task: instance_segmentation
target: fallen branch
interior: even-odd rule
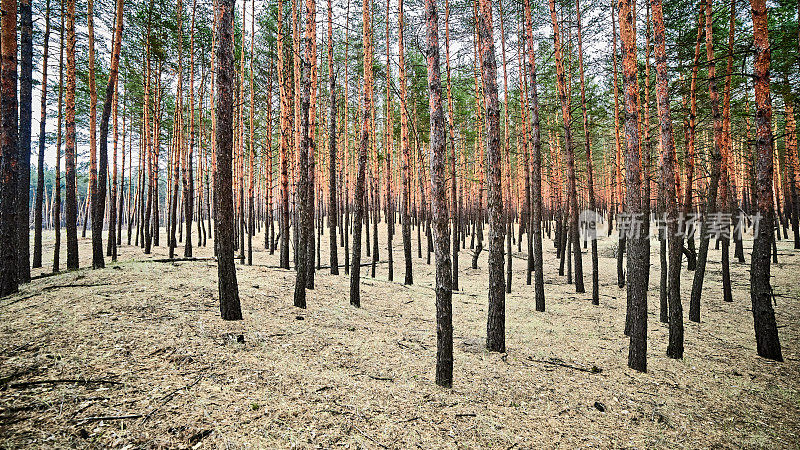
[[[76,422],[79,424],[83,424],[91,422],[101,421],[118,420],[131,419],[135,419],[143,416],[140,414],[130,414],[132,415],[110,416],[96,416],[88,417],[81,419]]]
[[[152,262],[165,263],[182,262],[205,261],[212,261],[217,259],[214,257],[186,257],[182,258],[165,258],[149,260]]]
[[[573,365],[562,362],[558,360],[541,360],[528,357],[527,359],[533,362],[535,362],[563,367],[594,374],[602,372],[602,369],[594,365],[590,368],[580,367],[582,366]]]
[[[375,380],[382,381],[394,381],[394,379],[389,377],[382,377],[378,376],[368,375],[370,378]]]
[[[63,288],[85,287],[89,287],[104,286],[112,284],[110,283],[98,283],[94,284],[63,284],[47,286],[41,289],[42,292],[52,290]]]
[[[11,383],[9,386],[13,388],[23,388],[40,385],[55,384],[67,384],[71,383],[86,384],[100,384],[123,385],[123,383],[110,380],[92,380],[70,379],[52,379],[50,380],[42,380]]]

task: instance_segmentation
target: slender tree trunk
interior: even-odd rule
[[[193,0],[190,45],[189,96],[189,115],[190,119],[189,128],[189,144],[184,163],[184,173],[183,177],[184,181],[184,212],[186,233],[184,247],[184,257],[191,257],[193,253],[192,234],[192,225],[194,217],[194,206],[195,192],[193,166],[195,139],[195,113],[194,92],[195,64],[194,59],[195,45],[194,47],[196,0]],[[198,246],[200,243],[200,229],[198,229]],[[198,226],[202,219],[198,216]]]
[[[290,99],[287,70],[285,66],[285,50],[283,24],[283,0],[278,0],[277,33],[278,75],[280,94],[280,133],[281,137],[280,144],[280,170],[281,174],[280,205],[280,268],[289,269],[289,194],[288,169],[288,155],[292,130],[291,120]]]
[[[568,180],[567,191],[569,206],[569,230],[574,260],[576,292],[581,293],[585,292],[583,280],[582,259],[579,238],[578,211],[575,168],[574,147],[571,130],[571,102],[569,98],[570,87],[566,81],[563,57],[563,52],[557,14],[555,7],[555,0],[549,0],[550,11],[554,34],[555,55],[559,98],[561,106],[564,129],[564,136],[567,161],[567,176]]]
[[[669,80],[667,72],[667,61],[664,22],[661,0],[651,0],[653,16],[657,91],[657,100],[660,128],[661,157],[660,161],[662,190],[667,214],[669,253],[667,278],[669,315],[669,344],[667,350],[667,356],[678,359],[683,357],[683,313],[680,295],[680,275],[683,241],[678,229],[678,206],[676,158],[672,133],[672,123],[670,113]]]
[[[100,136],[100,150],[96,192],[93,196],[92,220],[93,254],[93,268],[99,268],[105,267],[103,256],[102,242],[103,220],[105,213],[108,154],[108,141],[109,123],[112,107],[115,100],[118,74],[123,24],[123,0],[116,0],[115,19],[115,29],[112,44],[112,53],[108,81],[105,91],[105,99],[101,115]],[[114,238],[112,230],[115,226],[112,219],[109,228],[109,242]],[[116,152],[116,127],[115,132],[114,148]],[[99,251],[95,240],[96,235],[98,237]],[[113,159],[116,165],[116,153]],[[112,209],[112,216],[116,212]],[[112,195],[111,202],[115,200]]]
[[[436,385],[452,388],[453,356],[452,302],[450,252],[450,236],[446,172],[446,152],[444,116],[441,87],[438,28],[438,15],[435,0],[425,0],[425,12],[427,36],[427,58],[431,140],[431,190],[435,248],[436,276],[437,357],[436,370]]]
[[[336,144],[337,134],[337,111],[336,82],[333,70],[333,58],[332,5],[331,0],[327,0],[328,38],[327,46],[329,86],[329,191],[329,216],[328,220],[329,230],[329,249],[330,267],[331,275],[339,275],[338,253],[336,235],[336,230],[338,217],[336,192],[337,192],[336,176],[337,150]]]
[[[39,142],[39,147],[37,171],[37,187],[35,197],[34,242],[32,268],[38,268],[42,267],[42,242],[44,181],[44,158],[46,143],[46,118],[47,114],[48,64],[50,29],[50,0],[47,0],[45,12],[45,31],[43,41],[42,71],[41,94]]]
[[[505,318],[504,257],[503,245],[505,229],[503,214],[503,208],[501,170],[502,162],[500,146],[499,109],[497,78],[497,67],[493,35],[492,14],[492,0],[479,0],[480,11],[478,25],[479,47],[482,61],[481,66],[483,78],[486,136],[486,179],[488,186],[489,230],[489,301],[487,325],[487,350],[505,353]]]
[[[530,81],[528,106],[530,110],[531,124],[531,140],[530,145],[532,152],[531,179],[531,188],[532,204],[529,227],[529,232],[533,234],[533,258],[535,305],[536,310],[541,312],[545,310],[542,249],[542,236],[541,229],[542,207],[541,174],[541,152],[539,106],[537,80],[531,11],[529,2],[525,2],[524,8],[525,22],[525,36],[528,55],[527,62],[528,66],[527,70]]]
[[[592,217],[589,219],[594,221],[595,217],[599,218],[596,211],[597,208],[595,199],[590,136],[586,100],[582,43],[581,22],[581,10],[579,0],[576,0],[576,11],[577,31],[580,75],[581,81],[581,103],[583,120],[584,142],[587,165],[587,186],[589,201],[589,210]],[[592,303],[599,306],[599,281],[597,242],[596,235],[591,238],[592,276]],[[575,257],[580,259],[580,252],[577,252]],[[588,225],[594,227],[597,221]],[[577,271],[578,264],[576,264],[576,277],[578,276]]]
[[[76,47],[75,0],[66,0],[66,27],[67,39],[66,43],[67,63],[67,85],[66,94],[65,141],[66,203],[65,207],[67,248],[67,270],[76,270],[79,266],[77,232],[77,221],[78,217],[77,206],[76,161],[76,134],[75,111],[76,79]]]
[[[623,60],[622,62],[625,105],[625,135],[626,153],[625,164],[627,192],[626,201],[628,227],[627,246],[628,253],[627,266],[627,294],[631,320],[630,341],[628,363],[630,368],[643,372],[647,369],[646,353],[647,347],[647,273],[649,269],[649,238],[638,230],[636,224],[643,224],[650,219],[643,214],[643,202],[649,200],[641,198],[642,182],[640,173],[639,138],[638,121],[636,41],[635,21],[630,0],[618,0],[619,21]],[[618,222],[618,227],[623,234],[622,223]]]
[[[721,175],[723,140],[724,140],[721,115],[716,80],[715,59],[713,47],[712,16],[712,0],[706,0],[705,9],[705,27],[709,85],[709,97],[713,117],[714,135],[714,140],[710,156],[710,175],[700,239],[700,248],[698,254],[697,266],[694,275],[690,301],[690,313],[693,308],[697,311],[698,322],[699,316],[700,302],[705,274],[710,236],[708,224],[717,211],[717,198]]]
[[[768,33],[768,18],[765,0],[750,0],[753,21],[753,32],[756,55],[754,65],[754,81],[756,105],[757,193],[757,209],[760,219],[752,253],[750,277],[751,289],[751,298],[757,349],[759,356],[778,361],[783,361],[772,302],[773,293],[770,283],[770,248],[772,244],[773,214],[772,180],[773,176],[771,120],[771,107],[769,74],[770,64],[770,51]]]
[[[17,258],[19,283],[28,283],[31,277],[30,244],[30,189],[32,117],[33,30],[31,0],[19,0],[20,26],[20,55],[19,68],[20,72],[19,85],[19,168],[17,208],[18,231],[19,241]]]
[[[451,68],[450,61],[450,9],[449,0],[445,0],[445,39],[447,82],[448,118],[448,131],[449,139],[451,164],[450,168],[451,184],[451,188],[452,244],[452,273],[451,286],[452,290],[459,290],[458,276],[459,266],[458,262],[459,244],[459,234],[460,212],[458,206],[456,169],[456,150],[454,132],[454,101],[452,95]]]
[[[234,0],[217,0],[218,8],[217,14],[219,18],[215,30],[218,46],[216,50],[216,86],[218,101],[216,108],[216,119],[217,183],[214,197],[218,214],[215,222],[217,227],[216,234],[218,253],[218,268],[220,307],[221,315],[224,320],[242,320],[242,315],[239,297],[233,250],[233,233],[232,152],[233,137],[234,67],[232,18],[234,14]]]
[[[306,285],[307,289],[314,289],[316,268],[315,261],[315,254],[317,245],[314,232],[314,220],[316,212],[315,202],[316,170],[316,140],[315,136],[316,124],[317,93],[318,85],[317,58],[316,19],[316,0],[306,0],[307,19],[306,24],[306,56],[308,65],[310,89],[309,96],[308,153],[308,178],[307,195],[309,211],[307,221],[307,253],[306,268],[307,272]]]
[[[401,126],[402,176],[403,193],[402,198],[402,232],[405,266],[405,274],[404,285],[413,285],[413,267],[411,241],[410,206],[411,201],[410,170],[410,155],[408,122],[409,118],[407,107],[406,71],[404,53],[404,21],[403,6],[404,0],[398,0],[399,14],[398,19],[399,23],[398,38],[399,70],[400,96]]]
[[[373,94],[372,65],[372,32],[370,26],[371,19],[369,2],[363,2],[362,19],[363,24],[362,28],[364,47],[364,105],[363,110],[365,116],[361,128],[361,140],[358,155],[358,168],[355,191],[355,207],[353,229],[353,245],[350,275],[350,304],[356,307],[360,307],[360,274],[361,262],[362,228],[364,220],[365,198],[365,176],[367,153],[369,146],[371,130],[370,121],[367,115],[373,108],[372,100]]]
[[[89,52],[89,93],[90,97],[89,114],[90,190],[90,201],[87,206],[91,212],[92,226],[91,230],[92,246],[92,267],[96,269],[105,267],[103,251],[102,239],[106,186],[107,146],[104,158],[101,151],[100,159],[105,161],[105,165],[101,160],[98,165],[97,144],[97,97],[95,76],[94,23],[94,15],[93,0],[88,0],[87,5],[88,36]],[[84,223],[84,234],[89,217],[88,213]],[[110,104],[111,98],[107,98],[107,103],[110,111]]]
[[[59,32],[60,36],[59,41],[59,85],[58,98],[56,158],[53,207],[53,221],[55,230],[54,245],[53,272],[57,273],[60,269],[61,220],[61,155],[62,133],[62,120],[64,89],[64,58],[65,42],[64,38],[65,24],[65,19],[64,2],[60,2],[60,28]]]
[[[18,112],[17,83],[17,0],[4,0],[2,6],[2,35],[0,39],[0,57],[2,61],[0,68],[0,92],[2,96],[0,103],[0,154],[2,154],[2,182],[0,186],[0,245],[0,261],[0,297],[18,292],[19,279],[18,260],[19,235],[18,230],[19,225],[17,204],[18,186],[20,179]]]

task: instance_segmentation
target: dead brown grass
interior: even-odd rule
[[[686,323],[686,356],[681,362],[665,358],[667,327],[658,322],[658,260],[654,241],[650,299],[649,374],[640,374],[626,368],[627,341],[622,333],[626,293],[616,287],[615,261],[609,258],[612,239],[601,240],[601,306],[595,307],[558,276],[551,241],[545,240],[547,313],[534,312],[531,288],[524,285],[524,255],[514,259],[514,291],[507,299],[507,355],[493,354],[483,350],[487,295],[486,252],[477,271],[469,269],[470,252],[461,252],[461,287],[453,299],[455,338],[455,389],[440,389],[433,384],[435,341],[433,267],[415,258],[415,286],[388,282],[385,262],[379,265],[377,278],[363,277],[362,310],[348,305],[348,278],[319,271],[305,311],[292,308],[293,272],[276,269],[277,257],[257,248],[254,266],[237,269],[245,321],[229,324],[219,319],[215,262],[207,260],[171,263],[151,262],[167,255],[163,245],[146,258],[138,248],[123,246],[119,262],[100,270],[86,269],[35,280],[15,296],[0,300],[3,321],[0,330],[0,445],[7,447],[258,447],[345,448],[721,447],[798,447],[800,423],[800,290],[797,285],[800,260],[787,241],[779,243],[781,263],[774,268],[778,320],[786,363],[774,363],[755,356],[746,266],[733,263],[734,304],[723,304],[720,293],[719,252],[712,252],[700,324]],[[395,238],[395,278],[402,281],[402,244]],[[66,379],[92,381],[17,386],[13,383]],[[90,265],[89,240],[81,240],[81,266]],[[46,245],[45,267],[51,265],[52,235]],[[683,288],[687,298],[691,279],[686,273]],[[210,257],[210,247],[195,252]],[[323,237],[323,266],[328,241]]]

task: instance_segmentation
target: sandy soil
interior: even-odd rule
[[[719,252],[711,251],[701,324],[686,322],[686,355],[682,361],[666,359],[667,327],[658,322],[658,247],[653,240],[649,333],[649,373],[639,374],[626,368],[627,340],[623,334],[625,291],[617,288],[612,238],[600,239],[600,306],[594,306],[558,275],[552,241],[545,239],[546,313],[534,312],[532,288],[524,284],[525,253],[514,253],[514,290],[507,299],[507,355],[484,351],[487,294],[486,252],[482,253],[478,270],[469,269],[471,252],[461,251],[461,291],[454,294],[455,378],[453,390],[440,389],[433,383],[435,356],[433,266],[415,257],[413,287],[388,281],[384,235],[376,278],[363,269],[361,310],[348,305],[348,276],[319,271],[305,311],[292,307],[294,272],[277,269],[278,257],[262,250],[263,236],[255,237],[254,265],[237,268],[244,320],[228,324],[219,318],[215,261],[154,262],[168,253],[163,245],[147,257],[137,247],[122,246],[119,261],[102,270],[83,269],[34,280],[17,295],[0,300],[0,447],[252,447],[351,448],[718,447],[800,447],[800,256],[786,240],[779,243],[780,263],[773,270],[777,317],[786,363],[774,363],[756,356],[748,287],[748,266],[732,263],[734,303],[722,303]],[[402,240],[394,239],[395,280],[403,281]],[[90,241],[80,240],[81,267],[90,266]],[[53,233],[45,237],[45,267],[51,267]],[[692,274],[683,275],[686,314]],[[39,380],[81,380],[54,384],[18,384]],[[590,291],[590,257],[584,253],[587,287]],[[328,237],[322,237],[323,264],[327,265]],[[195,255],[209,257],[211,248],[201,248]]]

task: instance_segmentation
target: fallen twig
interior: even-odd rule
[[[535,362],[563,367],[594,374],[602,372],[602,369],[594,365],[590,368],[583,367],[569,364],[556,360],[541,360],[528,357],[527,359],[533,362]]]
[[[111,420],[115,420],[134,419],[142,417],[142,414],[129,414],[131,415],[111,416],[97,416],[87,417],[76,421],[79,424],[83,424],[91,422]]]
[[[368,375],[371,379],[382,381],[394,381],[394,379],[389,377],[382,377],[378,376]]]
[[[212,261],[217,259],[214,257],[185,257],[183,258],[171,258],[173,259],[168,258],[154,259],[150,262],[166,263],[181,262],[204,261]]]
[[[52,379],[50,380],[42,380],[11,383],[8,387],[17,388],[23,388],[40,385],[76,383],[81,384],[104,384],[121,385],[124,383],[110,380],[92,380],[70,379]]]

